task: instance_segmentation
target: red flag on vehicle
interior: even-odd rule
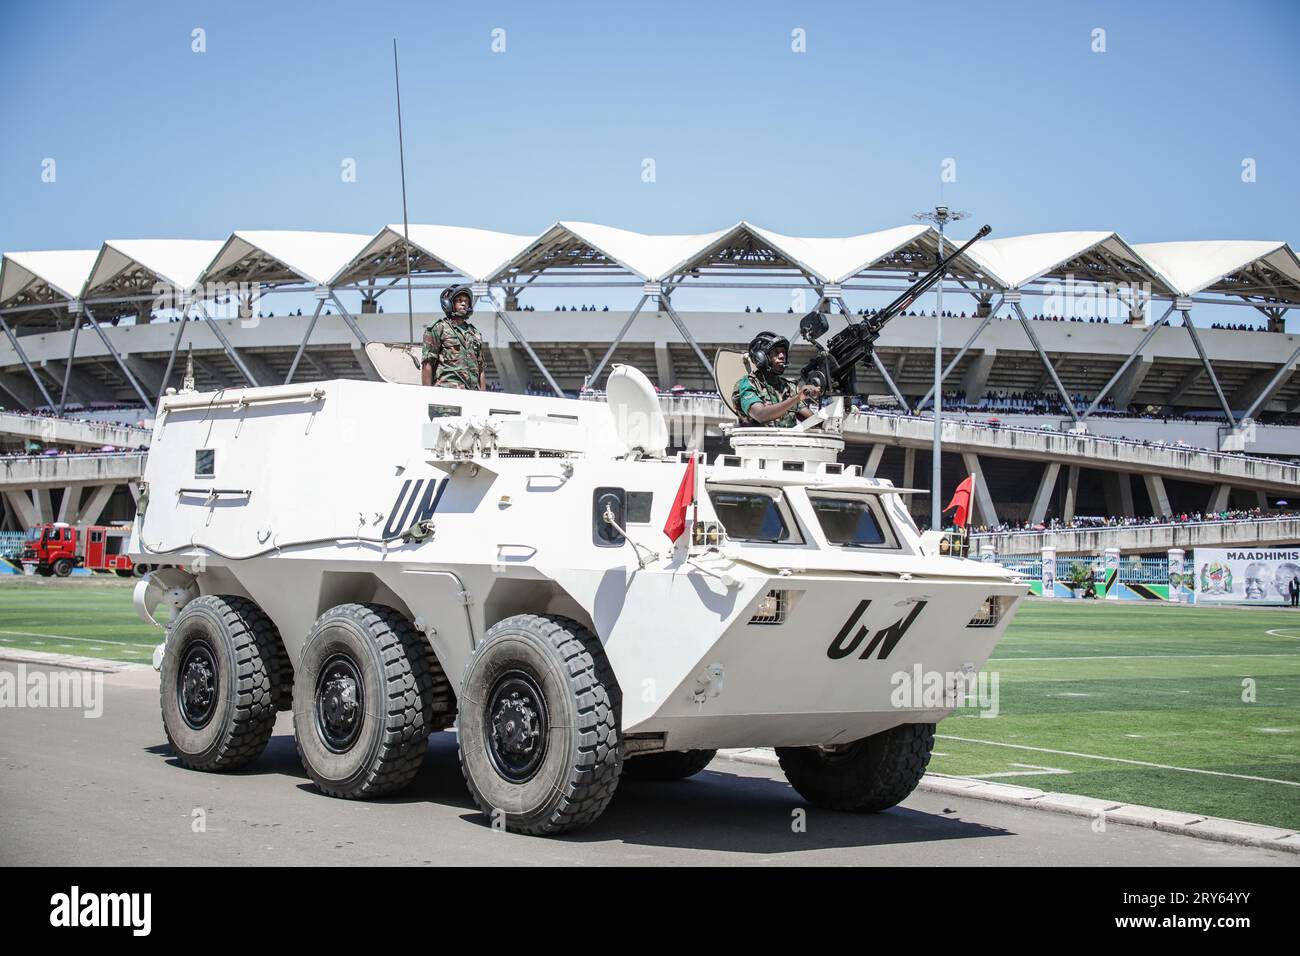
[[[956,508],[955,523],[958,528],[965,528],[970,512],[973,490],[974,476],[970,475],[957,486],[953,497],[948,506],[944,508],[944,514]]]
[[[684,533],[686,521],[687,507],[695,501],[695,459],[693,455],[688,464],[681,484],[671,507],[663,532],[674,542]]]

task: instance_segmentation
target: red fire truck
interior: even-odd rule
[[[56,522],[35,527],[29,530],[20,558],[23,565],[34,567],[36,573],[47,576],[67,577],[74,568],[83,567],[92,570],[114,571],[120,576],[142,575],[148,569],[134,564],[125,553],[130,533],[130,527],[102,526],[73,526],[66,523]]]

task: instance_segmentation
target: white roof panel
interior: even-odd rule
[[[253,277],[253,281],[290,282],[296,279],[318,285],[326,284],[372,240],[372,236],[359,234],[324,232],[258,230],[233,232],[200,279],[218,281],[231,277],[232,268],[251,255],[259,255],[280,264],[283,268],[279,270],[271,269]]]
[[[0,264],[0,308],[7,306],[25,293],[30,294],[41,286],[47,287],[48,293],[40,298],[59,298],[70,300],[77,298],[94,264],[97,254],[94,249],[5,253]]]
[[[729,234],[731,229],[701,234],[677,235],[649,235],[593,223],[574,221],[559,221],[488,278],[494,279],[507,275],[512,268],[530,271],[546,268],[546,261],[557,249],[561,250],[565,265],[592,265],[583,256],[571,257],[575,246],[588,249],[645,281],[658,281],[671,276],[705,250]]]
[[[700,234],[654,235],[644,234],[593,223],[561,220],[560,225],[598,249],[630,271],[649,281],[659,281],[672,275],[683,265],[726,235],[730,229]]]
[[[1093,265],[1096,270],[1087,275],[1079,275],[1080,279],[1108,279],[1119,282],[1137,278],[1150,282],[1161,291],[1174,291],[1171,280],[1114,232],[1090,231],[1068,231],[984,239],[972,246],[967,255],[1001,280],[1006,288],[1017,289],[1069,266],[1081,258],[1095,252]]]
[[[423,224],[409,224],[410,244],[446,267],[446,271],[461,275],[475,282],[485,281],[538,238],[534,235],[525,236],[469,227]],[[331,284],[346,280],[365,261],[401,244],[404,239],[403,225],[393,224],[386,227],[333,277]]]
[[[931,228],[918,224],[840,238],[802,237],[783,235],[746,222],[744,226],[784,255],[803,270],[827,283],[843,282],[924,236]]]
[[[1300,292],[1300,262],[1286,243],[1277,241],[1226,240],[1222,241],[1183,241],[1137,244],[1132,248],[1168,276],[1182,295],[1194,295],[1245,269],[1262,262],[1275,270]]]
[[[192,289],[206,267],[223,247],[221,240],[111,240],[104,243],[84,288],[83,298],[93,299],[97,290],[103,290],[126,272],[138,267],[174,289]]]

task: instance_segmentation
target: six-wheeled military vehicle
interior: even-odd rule
[[[838,396],[796,428],[736,427],[725,453],[671,452],[659,398],[639,370],[615,366],[604,403],[419,386],[419,350],[372,343],[369,357],[386,382],[349,381],[168,395],[160,405],[133,532],[132,555],[150,565],[170,564],[137,586],[136,603],[146,618],[169,605],[165,640],[157,652],[165,733],[182,765],[211,772],[241,767],[264,750],[278,711],[291,709],[298,752],[311,779],[324,793],[353,799],[391,794],[409,782],[423,763],[429,734],[455,725],[464,780],[482,811],[513,831],[548,835],[583,826],[601,815],[623,775],[667,781],[701,772],[719,748],[774,747],[790,784],[814,805],[848,811],[881,811],[907,797],[925,771],[937,722],[957,706],[959,685],[982,667],[1027,589],[1010,571],[967,559],[942,531],[918,532],[900,489],[840,461],[844,401]],[[891,312],[886,310],[818,345],[825,317],[810,312],[800,329],[820,350],[803,377],[840,394]],[[746,369],[741,353],[720,353],[716,373],[723,401]],[[896,312],[942,272],[942,264],[889,308]]]

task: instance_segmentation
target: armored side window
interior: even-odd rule
[[[627,492],[626,497],[627,523],[645,524],[651,522],[651,513],[653,492]]]
[[[195,478],[210,478],[215,476],[215,449],[198,449],[195,453]]]
[[[462,413],[462,406],[431,404],[428,407],[428,416],[431,421],[440,417],[459,417]]]
[[[710,489],[709,494],[716,514],[731,539],[760,542],[778,542],[790,539],[790,532],[778,502],[778,494],[759,491]]]

